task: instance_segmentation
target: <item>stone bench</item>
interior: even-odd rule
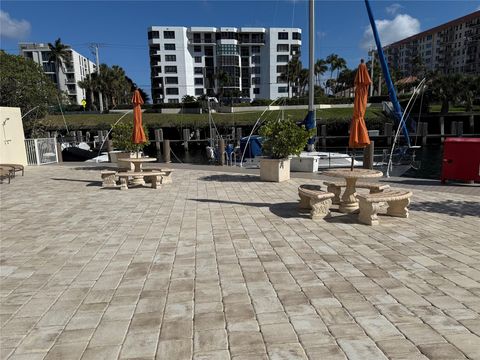
[[[172,175],[173,171],[172,169],[162,168],[147,168],[143,170],[145,171],[144,172],[156,171],[161,172],[163,173],[161,181],[161,184],[168,184],[173,182],[172,179]]]
[[[341,190],[342,187],[346,187],[346,181],[324,181],[324,183],[327,187],[327,192],[331,192],[335,195],[332,201],[332,203],[336,205],[340,204],[340,200]],[[355,186],[357,188],[362,188],[370,190],[370,194],[384,192],[382,191],[387,190],[391,187],[387,184],[372,183],[364,182],[357,182]]]
[[[117,185],[116,180],[116,176],[117,172],[112,170],[103,170],[105,171],[101,171],[102,185],[102,187],[108,188],[111,187],[116,187]]]
[[[142,172],[119,172],[116,174],[120,180],[120,190],[128,190],[128,179],[131,177],[142,177],[150,182],[152,188],[157,189],[161,187],[161,179],[164,174],[163,172],[153,171],[146,171]]]
[[[381,204],[385,202],[388,204],[387,215],[398,217],[408,218],[409,214],[407,206],[410,204],[410,197],[412,196],[412,192],[405,190],[393,190],[380,193],[367,194],[363,195],[359,194],[357,197],[359,201],[359,213],[358,218],[360,222],[369,225],[378,225],[379,222],[377,214]]]
[[[332,193],[322,191],[320,185],[309,185],[303,184],[298,189],[298,193],[300,198],[300,202],[299,207],[302,209],[311,209],[310,216],[313,219],[319,219],[324,218],[330,214],[330,208],[334,194]]]

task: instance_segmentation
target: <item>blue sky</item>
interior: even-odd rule
[[[212,0],[180,1],[14,1],[2,0],[1,5],[0,47],[10,53],[18,54],[18,41],[51,43],[58,37],[84,55],[92,58],[87,43],[100,43],[100,62],[112,65],[118,65],[124,68],[128,76],[149,93],[150,85],[147,27],[154,25],[187,26],[223,26],[300,27],[303,31],[303,64],[308,67],[308,1],[301,0],[239,1],[216,1]],[[338,1],[316,1],[316,39],[315,46],[316,58],[323,58],[334,52],[345,58],[350,68],[354,68],[362,57],[367,57],[368,37],[365,30],[370,26],[363,1]],[[462,1],[370,1],[374,15],[379,24],[383,43],[391,42],[446,22],[480,9],[480,0]]]

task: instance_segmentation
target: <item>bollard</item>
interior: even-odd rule
[[[457,135],[458,137],[462,137],[463,135],[463,123],[464,122],[461,121],[457,122]]]
[[[219,141],[219,161],[221,166],[224,166],[225,164],[225,159],[224,155],[225,149],[225,142],[223,138],[220,138]]]
[[[85,136],[85,142],[87,142],[87,144],[90,140],[90,132],[88,131],[86,131]]]
[[[188,150],[188,141],[190,137],[190,130],[188,129],[183,129],[183,142],[184,148],[187,152]]]
[[[374,141],[371,141],[369,145],[368,145],[364,148],[363,161],[363,168],[368,169],[373,169],[374,155]]]
[[[422,125],[422,145],[426,145],[427,143],[428,128],[428,124],[427,122],[423,122]]]
[[[457,134],[457,123],[456,121],[452,121],[451,126],[451,134],[452,136],[456,136]]]
[[[80,130],[76,132],[77,142],[83,142],[83,135],[81,130]]]
[[[240,142],[242,137],[242,128],[238,127],[236,129],[236,145],[239,146],[240,146]]]
[[[58,163],[63,163],[63,162],[62,145],[60,142],[56,142],[56,148]]]
[[[171,162],[170,155],[170,140],[164,140],[163,143],[163,158],[165,163],[169,163]]]
[[[474,116],[473,114],[469,116],[469,129],[471,134],[475,134],[474,125]]]
[[[325,149],[326,147],[326,135],[327,137],[326,125],[321,125],[320,134],[321,132],[321,140],[322,148]]]
[[[384,133],[387,138],[387,145],[390,146],[392,142],[392,124],[390,123],[386,123],[384,126]]]
[[[161,154],[161,148],[160,143],[163,139],[163,130],[161,129],[155,129],[154,131],[155,143],[157,155],[157,158],[160,158]]]
[[[440,116],[439,120],[440,122],[440,129],[441,141],[443,144],[444,140],[445,130],[444,124],[445,126],[444,117],[445,116]]]

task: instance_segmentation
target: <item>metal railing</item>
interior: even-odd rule
[[[27,156],[28,165],[41,165],[54,163],[58,163],[57,146],[57,142],[55,138],[40,138],[38,139],[25,139],[25,144]]]

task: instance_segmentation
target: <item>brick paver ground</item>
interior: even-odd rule
[[[331,219],[314,221],[297,212],[297,187],[306,180],[296,178],[284,184],[261,183],[257,176],[192,170],[175,170],[174,183],[159,190],[141,188],[124,191],[100,188],[99,170],[64,166],[27,168],[26,175],[1,186],[1,359],[8,359],[237,359],[461,359],[480,359],[480,196],[475,195],[421,190],[421,186],[415,186],[410,219],[381,217],[380,225],[373,227],[357,224],[355,216],[335,213]],[[308,180],[319,185],[322,180]]]

